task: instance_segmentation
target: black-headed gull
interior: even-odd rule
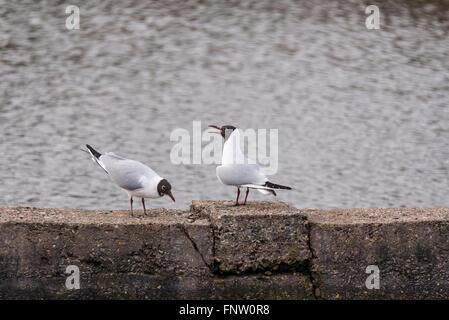
[[[131,214],[133,214],[133,197],[141,197],[144,211],[146,215],[145,201],[144,198],[158,198],[167,195],[174,201],[176,201],[171,192],[171,186],[169,182],[161,177],[153,170],[140,162],[121,157],[111,152],[101,154],[94,149],[89,145],[86,146],[94,161],[100,165],[117,185],[125,191],[127,192],[130,198]]]
[[[246,195],[243,205],[246,204],[247,199],[250,188],[255,189],[264,194],[272,193],[276,197],[276,189],[292,190],[290,187],[275,184],[270,182],[262,171],[259,165],[250,163],[248,159],[243,153],[240,148],[240,132],[235,126],[227,125],[220,127],[213,125],[208,126],[219,130],[219,132],[213,132],[221,135],[225,139],[223,150],[221,166],[216,167],[216,175],[222,184],[236,186],[237,188],[237,196],[235,204],[237,207],[239,204],[240,188],[246,187]]]

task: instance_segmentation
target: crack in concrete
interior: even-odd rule
[[[180,225],[180,228],[185,235],[187,239],[191,242],[192,246],[194,249],[200,256],[203,262],[208,268],[211,272],[211,273],[215,273],[213,271],[213,266],[209,265],[203,255],[198,248],[197,244],[189,234],[184,226],[185,225]]]
[[[320,297],[320,293],[319,284],[315,276],[315,272],[312,270],[313,266],[313,261],[316,257],[311,242],[311,229],[312,227],[310,221],[306,217],[305,225],[307,232],[307,245],[309,252],[310,250],[311,257],[308,261],[307,265],[305,269],[306,273],[304,274],[309,277],[312,287],[312,294],[315,299],[321,299]]]
[[[317,300],[321,299],[320,294],[320,288],[319,281],[316,277],[316,272],[313,271],[313,261],[316,257],[311,242],[311,224],[306,215],[305,222],[304,220],[307,233],[307,240],[306,242],[308,251],[310,252],[311,258],[302,263],[286,266],[282,269],[274,270],[270,267],[256,270],[249,270],[241,272],[219,272],[219,263],[216,259],[216,230],[210,218],[206,214],[206,218],[210,225],[212,236],[212,263],[208,264],[202,254],[199,250],[197,245],[184,226],[182,224],[181,228],[184,233],[191,243],[193,247],[198,253],[204,263],[209,269],[213,275],[220,278],[224,278],[232,276],[255,275],[266,275],[266,272],[271,272],[268,276],[280,274],[287,274],[298,273],[307,277],[312,285],[312,297]],[[196,217],[197,220],[200,217]]]

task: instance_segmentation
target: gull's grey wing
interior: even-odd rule
[[[114,182],[120,187],[124,189],[132,191],[143,187],[142,181],[142,177],[147,176],[151,176],[156,173],[148,167],[137,161],[123,158],[112,153],[106,153],[100,157],[100,161],[104,164],[106,170]]]
[[[216,167],[216,172],[218,177],[222,183],[229,185],[243,185],[247,184],[262,185],[267,181],[268,181],[258,164],[233,164],[231,165],[224,165]]]

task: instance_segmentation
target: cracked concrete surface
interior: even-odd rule
[[[0,297],[10,299],[20,298],[77,299],[115,298],[132,299],[360,299],[366,298],[395,299],[410,298],[419,299],[428,298],[447,299],[449,295],[449,209],[441,208],[400,209],[300,210],[278,201],[251,202],[245,207],[233,207],[229,201],[194,201],[189,211],[152,209],[146,217],[140,210],[136,217],[131,217],[128,211],[102,211],[46,209],[15,207],[0,208]],[[72,291],[65,288],[65,267],[76,264],[80,269],[81,290]],[[366,265],[379,265],[381,281],[380,290],[369,290],[365,287]]]
[[[213,271],[213,266],[210,260],[209,262],[208,262],[199,249],[196,243],[192,237],[189,234],[185,226],[181,225],[180,226],[181,230],[182,230],[191,243],[194,249],[199,255],[201,259],[204,263],[210,270],[212,273]]]

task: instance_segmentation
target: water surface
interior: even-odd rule
[[[270,180],[294,187],[292,192],[279,192],[277,198],[301,208],[398,207],[449,206],[449,5],[447,1],[377,1],[381,14],[381,30],[367,30],[365,26],[365,4],[358,1],[312,1],[234,1],[225,3],[198,1],[81,1],[81,29],[70,31],[65,28],[65,3],[61,1],[0,1],[0,108],[1,136],[0,205],[100,209],[128,208],[128,199],[79,148],[88,142],[102,151],[111,151],[147,163],[171,182],[177,202],[173,204],[166,198],[148,201],[148,206],[186,208],[192,199],[234,199],[235,189],[220,184],[216,178],[214,165],[172,165],[169,154],[175,143],[170,141],[170,133],[177,128],[192,130],[193,119],[206,124],[232,124],[242,128],[279,128],[279,172]],[[249,199],[269,198],[253,191]]]

